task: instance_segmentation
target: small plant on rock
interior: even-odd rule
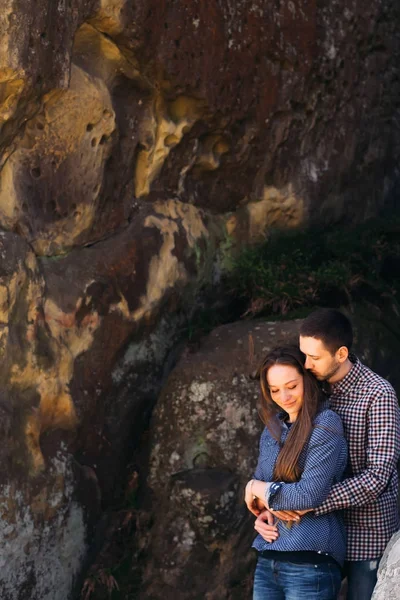
[[[398,275],[400,267],[400,220],[394,219],[390,221],[377,220],[353,227],[285,233],[275,232],[264,244],[246,249],[236,259],[231,277],[232,292],[248,299],[248,307],[244,314],[254,316],[259,315],[293,316],[294,311],[320,305],[337,306],[349,304],[354,301],[378,301],[383,298],[390,298],[395,302],[400,286]]]

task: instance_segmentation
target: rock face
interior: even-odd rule
[[[20,0],[4,0],[1,27],[0,121],[3,170],[0,174],[0,223],[3,228],[20,232],[41,255],[57,255],[75,246],[94,241],[123,227],[154,191],[219,213],[234,210],[239,204],[258,201],[257,211],[264,213],[264,226],[272,224],[282,215],[290,223],[331,221],[370,216],[393,200],[397,186],[398,133],[397,114],[399,41],[396,32],[400,9],[390,0],[370,2],[367,12],[362,1],[338,0],[320,6],[301,0],[274,3],[269,0],[214,1],[205,8],[199,1],[170,3],[147,0],[131,3],[124,0],[76,0],[66,8],[63,2],[40,2],[34,17]]]
[[[372,600],[396,600],[399,596],[400,555],[400,533],[396,533],[389,542],[381,561],[378,572],[378,581],[373,593]]]
[[[400,7],[390,0],[372,0],[366,9],[362,0],[338,0],[322,3],[262,0],[167,2],[163,0],[37,0],[34,11],[24,0],[1,0],[0,21],[0,363],[3,463],[0,491],[3,542],[14,558],[0,574],[1,600],[43,599],[66,600],[72,592],[99,513],[113,501],[129,449],[138,443],[162,383],[170,369],[187,321],[205,290],[217,290],[232,251],[261,238],[271,226],[292,227],[362,219],[394,206],[398,188],[399,136],[398,120]],[[222,501],[220,535],[230,514],[236,514],[237,493],[249,458],[244,459],[237,476],[228,473],[229,446],[203,451],[198,440],[184,460],[181,453],[172,468],[191,473],[174,479],[175,492],[202,489],[197,512],[205,517],[215,500],[214,479],[217,475],[231,494]],[[254,406],[242,414],[236,399],[225,419],[253,419]],[[181,520],[180,538],[192,539],[192,526]],[[210,560],[209,523],[200,531]],[[215,381],[211,390],[193,389],[190,394],[218,395]],[[220,439],[231,439],[221,423]],[[255,437],[249,424],[242,431]]]
[[[2,232],[0,240],[1,265],[0,286],[1,303],[0,340],[1,363],[0,376],[2,389],[0,402],[2,442],[2,471],[0,482],[1,537],[4,554],[0,583],[0,596],[8,600],[24,598],[65,599],[70,593],[74,577],[78,574],[85,556],[87,529],[99,507],[93,499],[95,488],[90,477],[91,473],[75,461],[67,446],[68,437],[77,425],[76,411],[68,386],[72,373],[73,358],[63,341],[52,336],[46,323],[44,307],[44,280],[33,251],[23,239],[15,234]],[[91,499],[91,512],[86,517],[86,492]],[[51,438],[52,430],[64,431],[66,437]],[[53,576],[57,587],[51,584]]]
[[[199,287],[212,278],[216,247],[224,232],[223,222],[214,224],[214,232],[205,227],[205,213],[189,205],[172,201],[152,204],[118,236],[61,257],[38,260],[32,249],[21,236],[3,231],[0,241],[2,268],[0,275],[1,357],[0,377],[3,385],[0,405],[4,443],[2,447],[3,465],[0,490],[4,544],[11,535],[13,560],[0,576],[1,597],[5,600],[22,600],[28,588],[31,600],[67,600],[85,556],[93,523],[99,517],[100,503],[111,502],[126,461],[125,453],[130,436],[139,437],[168,365],[168,354],[177,341]],[[53,560],[63,572],[62,584],[47,567]],[[148,335],[143,342],[143,326]]]

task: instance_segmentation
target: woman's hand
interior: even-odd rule
[[[311,509],[292,511],[276,511],[271,508],[269,510],[271,511],[276,518],[282,521],[294,521],[296,522],[300,521],[301,517],[305,515],[306,513],[311,512],[315,509]]]
[[[265,482],[260,481],[252,479],[247,484],[245,490],[245,502],[249,511],[257,517],[266,507],[266,502],[264,497],[266,486]]]
[[[275,520],[273,514],[267,510],[263,510],[257,518],[254,525],[255,530],[263,537],[263,539],[269,543],[276,541],[278,539],[279,535],[277,527],[274,524]]]

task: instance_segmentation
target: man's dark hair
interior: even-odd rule
[[[353,341],[353,332],[351,323],[347,317],[339,311],[334,309],[319,309],[311,313],[303,322],[300,327],[300,335],[303,337],[313,337],[322,341],[324,345],[329,351],[333,355],[340,347],[345,346],[350,351]]]

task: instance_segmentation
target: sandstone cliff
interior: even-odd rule
[[[67,600],[74,588],[101,512],[113,501],[130,448],[137,444],[188,321],[203,290],[218,287],[232,249],[260,239],[272,225],[288,227],[359,220],[394,207],[398,190],[399,134],[399,5],[391,0],[336,0],[318,3],[306,0],[218,0],[202,1],[129,0],[0,0],[0,318],[2,446],[3,466],[0,482],[1,533],[7,559],[0,576],[2,600]]]

